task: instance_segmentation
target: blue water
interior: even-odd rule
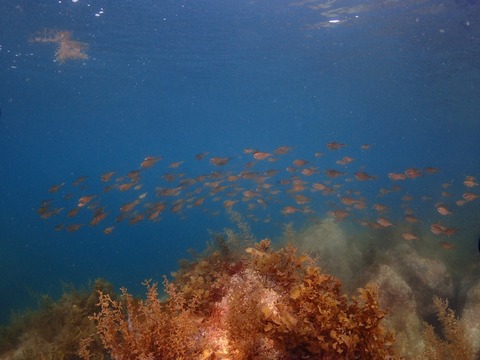
[[[250,222],[256,238],[281,236],[283,224],[292,221],[301,228],[313,217],[324,218],[328,211],[347,208],[339,200],[357,189],[368,204],[365,210],[351,210],[350,221],[366,220],[375,222],[374,202],[390,206],[387,217],[397,224],[403,218],[401,195],[413,195],[415,216],[422,220],[424,233],[428,233],[430,224],[439,220],[460,230],[453,238],[443,239],[456,244],[456,250],[467,262],[478,263],[477,240],[480,233],[480,198],[459,207],[455,203],[466,190],[480,195],[480,186],[465,189],[463,182],[468,175],[480,183],[480,5],[475,1],[425,1],[377,2],[337,1],[331,8],[353,9],[331,17],[314,7],[322,2],[266,1],[65,1],[41,2],[26,0],[0,3],[0,170],[2,188],[0,194],[0,321],[5,321],[11,312],[34,304],[39,294],[59,295],[63,283],[85,284],[89,279],[103,277],[134,292],[143,292],[141,282],[146,278],[158,279],[176,269],[178,259],[187,256],[187,248],[203,250],[211,232],[235,227],[222,205],[228,191],[206,197],[205,204],[173,214],[167,209],[157,224],[146,220],[134,225],[115,222],[119,206],[149,192],[137,210],[155,199],[155,188],[169,186],[160,177],[166,173],[184,173],[187,179],[217,171],[238,175],[254,157],[243,152],[246,147],[272,153],[279,146],[294,147],[288,155],[275,155],[277,162],[258,161],[251,170],[261,172],[275,168],[280,172],[266,181],[279,193],[261,192],[268,206],[250,211],[241,191],[257,188],[251,181],[239,181],[234,208]],[[296,206],[288,187],[278,182],[291,176],[285,169],[296,159],[306,159],[320,171],[309,178],[294,174],[307,181],[310,213],[281,214],[283,206]],[[77,222],[66,217],[81,195],[97,195],[98,206],[105,207],[110,215],[97,227],[84,226],[78,232],[55,231],[56,224]],[[74,40],[88,44],[88,60],[55,61],[56,44],[32,42],[34,34],[45,29],[71,32]],[[112,180],[138,169],[145,156],[160,156],[164,159],[150,169],[142,170],[142,190],[104,192],[100,175],[115,170]],[[411,167],[423,169],[429,166],[440,169],[438,173],[393,183],[386,175],[391,172],[400,173]],[[36,212],[43,200],[52,200],[52,207],[66,207],[58,216],[43,221]],[[335,194],[324,196],[310,190],[312,182],[343,185]],[[360,170],[379,177],[375,181],[357,182],[352,175]],[[438,201],[447,205],[455,215],[445,219],[435,211]],[[210,157],[231,157],[226,166],[217,168],[209,162]],[[377,197],[380,187],[402,186],[398,193]],[[331,180],[323,174],[326,169],[338,169],[348,175]],[[349,146],[330,152],[325,145],[335,140]],[[346,155],[356,159],[346,167],[335,163]],[[71,185],[80,176],[87,176],[84,189]],[[92,211],[83,208],[83,224],[91,220]],[[48,188],[65,181],[58,193],[50,194]],[[109,236],[101,232],[109,225],[117,226]],[[194,159],[195,154],[210,152],[201,162]],[[186,161],[176,169],[168,168],[169,163]],[[371,149],[360,151],[361,144],[371,144]],[[428,203],[420,200],[422,195],[433,197]],[[61,197],[70,192],[74,195],[69,201]],[[186,189],[178,198],[189,199]],[[441,191],[448,191],[451,197],[442,197]],[[317,159],[314,152],[325,153]]]

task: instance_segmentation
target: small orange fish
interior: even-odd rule
[[[403,239],[409,241],[417,240],[420,239],[416,236],[410,233],[403,233],[401,234]]]
[[[73,209],[67,213],[67,217],[71,218],[72,217],[76,216],[78,212],[81,209],[78,207]]]
[[[163,202],[157,202],[150,206],[149,210],[150,214],[149,216],[149,220],[152,220],[158,217],[160,213],[164,211],[166,207],[166,204]]]
[[[406,174],[398,173],[389,173],[388,176],[391,180],[395,181],[404,180],[408,177],[407,176]]]
[[[302,195],[298,194],[300,195],[295,195],[295,202],[300,205],[306,204],[306,203],[310,202],[310,198],[309,198],[306,196]]]
[[[327,186],[324,185],[320,183],[313,183],[312,185],[313,191],[322,191],[327,189]]]
[[[448,215],[452,215],[452,214],[446,207],[442,205],[439,205],[435,208],[437,208],[438,213],[441,213],[440,214],[445,216]]]
[[[87,176],[83,176],[78,178],[71,184],[74,186],[80,185],[79,184],[84,182],[87,178]]]
[[[339,149],[347,146],[348,145],[336,142],[331,142],[327,144],[327,148],[330,150],[337,150]]]
[[[480,197],[480,195],[475,194],[473,193],[467,192],[463,194],[463,198],[468,202],[473,200],[479,197]]]
[[[94,214],[92,219],[89,224],[90,226],[94,226],[101,222],[102,221],[107,217],[108,213],[104,212],[103,209],[97,209]]]
[[[103,233],[107,235],[112,233],[112,232],[115,227],[116,226],[112,226],[105,228],[103,231]]]
[[[447,242],[440,242],[439,244],[442,248],[446,250],[450,250],[455,248],[455,245],[451,243]]]
[[[251,190],[247,190],[243,192],[244,197],[247,198],[251,198],[256,196],[260,196],[259,195],[258,193]]]
[[[344,205],[349,206],[353,205],[358,202],[358,200],[348,197],[341,197],[340,200]]]
[[[306,188],[306,186],[304,184],[300,183],[294,183],[291,189],[287,191],[290,193],[295,192],[301,192],[305,190]]]
[[[450,236],[456,234],[456,233],[458,229],[454,228],[447,228],[444,230],[444,234],[447,234],[445,235]]]
[[[316,168],[312,167],[310,168],[305,168],[301,170],[301,173],[306,176],[310,176],[319,172],[318,171]]]
[[[116,173],[114,172],[108,172],[101,175],[101,180],[102,182],[106,182],[110,181],[111,177]]]
[[[265,170],[265,175],[269,177],[274,176],[280,171],[278,170],[267,170],[266,172]]]
[[[389,208],[388,206],[381,204],[380,204],[377,203],[372,205],[372,208],[378,212],[384,212],[388,210]]]
[[[439,169],[434,167],[428,167],[423,170],[428,174],[434,174],[439,172]]]
[[[383,227],[388,227],[393,226],[395,225],[388,220],[384,218],[378,218],[377,221],[377,223]]]
[[[444,233],[444,232],[447,228],[444,226],[439,222],[436,223],[432,224],[431,224],[430,228],[431,232],[435,235],[440,235]]]
[[[84,224],[70,224],[72,225],[68,225],[66,229],[69,232],[75,232],[79,230]]]
[[[309,161],[301,159],[297,159],[293,161],[293,164],[296,166],[300,167],[304,166],[309,163]]]
[[[157,196],[158,197],[164,197],[177,196],[181,193],[182,189],[180,187],[176,187],[174,188],[156,188]]]
[[[285,215],[289,215],[299,211],[301,211],[301,210],[292,206],[285,206],[282,210],[282,214]]]
[[[208,152],[205,152],[197,154],[195,156],[196,161],[197,160],[202,160],[205,156],[209,154]]]
[[[132,216],[129,221],[129,223],[133,225],[133,224],[137,224],[138,223],[144,219],[144,214],[139,214]]]
[[[377,177],[375,176],[370,175],[364,172],[356,172],[354,175],[356,179],[360,181],[373,180],[377,179]]]
[[[234,206],[238,201],[236,200],[225,200],[223,203],[223,207],[226,208],[230,208]]]
[[[193,205],[197,207],[200,206],[204,203],[205,199],[205,197],[201,197],[201,198],[196,199],[193,204]]]
[[[479,184],[472,180],[465,180],[463,184],[467,187],[471,187],[478,186]]]
[[[263,152],[258,151],[253,153],[253,157],[257,160],[263,160],[271,156],[272,156],[272,154],[264,152]]]
[[[136,205],[140,203],[140,201],[141,200],[137,199],[135,201],[125,204],[120,207],[120,211],[124,213],[130,212]]]
[[[174,162],[169,164],[169,168],[178,168],[182,163],[183,165],[184,161],[177,161],[179,162]]]
[[[325,170],[325,174],[330,177],[334,178],[343,175],[345,175],[345,173],[332,169],[328,169],[330,170]]]
[[[280,146],[274,151],[275,153],[281,155],[287,154],[294,148],[287,146]]]
[[[84,196],[80,198],[77,205],[78,207],[82,207],[86,205],[92,200],[96,197],[96,195],[93,195],[89,196]]]
[[[56,208],[52,209],[48,207],[42,207],[37,210],[37,211],[39,215],[40,215],[42,219],[47,219],[51,217],[59,214],[65,208]]]
[[[261,199],[257,199],[257,203],[262,206],[265,207],[267,206],[267,202],[266,204],[265,200]]]
[[[362,210],[366,208],[366,206],[367,206],[365,201],[361,200],[358,201],[354,204],[354,208],[358,210]]]
[[[405,171],[405,175],[409,178],[414,179],[414,178],[422,176],[422,174],[420,170],[414,168],[410,168],[406,170]]]
[[[371,145],[367,144],[362,144],[360,148],[362,150],[367,150],[371,148]]]
[[[142,169],[149,168],[153,166],[159,161],[161,160],[161,157],[149,156],[147,156],[143,161],[140,166]]]
[[[134,170],[129,172],[128,171],[127,175],[130,179],[130,180],[134,182],[138,182],[140,174],[140,170]]]
[[[133,182],[129,183],[127,183],[118,185],[117,189],[118,188],[121,191],[126,191],[130,189],[134,186],[135,183]]]
[[[405,218],[406,221],[410,223],[415,223],[420,221],[415,217],[416,216],[411,215],[406,215]]]
[[[210,162],[217,166],[223,166],[227,164],[231,158],[225,158],[215,157],[210,159]]]
[[[345,165],[349,164],[354,161],[354,159],[350,157],[346,156],[347,157],[343,157],[341,160],[337,160],[336,163],[340,165]]]
[[[448,228],[439,222],[432,224],[430,228],[432,233],[436,235],[445,235],[450,236],[454,235],[457,231],[459,229],[453,228]]]
[[[340,221],[344,220],[346,217],[350,216],[350,213],[346,211],[339,209],[340,210],[330,211],[326,213],[330,216],[331,216]]]
[[[56,185],[51,186],[48,191],[48,192],[53,193],[59,192],[57,191],[66,184],[65,183],[64,181],[63,183]]]

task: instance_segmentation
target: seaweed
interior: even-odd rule
[[[87,60],[88,56],[86,52],[88,45],[85,43],[72,39],[72,33],[69,31],[57,31],[49,29],[46,29],[41,32],[37,32],[32,37],[30,41],[40,43],[57,43],[57,49],[55,53],[55,58],[59,63],[63,63],[68,60]]]
[[[196,341],[194,337],[197,329],[194,315],[187,309],[182,295],[177,293],[165,278],[164,285],[171,298],[166,303],[162,303],[158,297],[157,284],[151,284],[148,280],[144,283],[147,288],[147,295],[145,300],[138,300],[128,293],[126,289],[122,287],[122,300],[116,301],[109,295],[100,291],[100,303],[101,311],[90,318],[96,321],[99,334],[104,346],[114,359],[168,359],[191,358],[194,354],[198,353]],[[82,358],[88,358],[84,353]]]
[[[55,302],[50,296],[43,296],[40,300],[39,309],[20,314],[13,318],[10,325],[2,328],[0,332],[0,352],[2,358],[17,359],[79,359],[78,351],[82,348],[83,339],[89,339],[89,346],[95,354],[91,359],[105,359],[108,355],[101,344],[100,339],[96,333],[95,323],[88,317],[98,311],[97,305],[98,301],[98,290],[110,294],[112,298],[116,298],[111,284],[102,279],[97,279],[88,290],[79,290],[72,287],[65,290],[59,300]]]
[[[441,336],[437,335],[433,326],[424,322],[424,333],[423,337],[424,347],[423,353],[419,357],[424,360],[449,359],[454,359],[471,360],[475,359],[474,351],[467,339],[467,335],[464,328],[455,316],[455,312],[448,307],[448,300],[443,300],[435,296],[433,300],[433,305],[436,311],[441,327]]]
[[[149,280],[145,281],[146,295],[144,299],[134,298],[125,287],[117,296],[109,283],[98,279],[90,291],[68,290],[57,302],[45,296],[40,310],[26,314],[3,334],[3,354],[12,359],[27,359],[36,358],[59,359],[227,359],[395,359],[394,337],[381,323],[387,312],[381,309],[377,300],[377,289],[370,285],[358,290],[357,296],[347,296],[342,290],[342,282],[335,277],[324,273],[313,258],[306,254],[299,254],[294,246],[289,244],[275,251],[268,238],[256,243],[228,232],[227,238],[217,235],[205,252],[188,261],[184,261],[171,280],[164,277],[163,284],[165,296],[159,296],[159,284]]]
[[[311,257],[305,254],[299,255],[292,244],[275,251],[271,248],[270,240],[265,239],[241,252],[225,249],[226,243],[220,242],[222,251],[210,249],[207,254],[184,265],[171,282],[164,278],[164,287],[168,297],[164,302],[158,298],[158,284],[145,281],[147,292],[146,300],[135,300],[126,289],[122,289],[122,296],[117,300],[100,291],[99,312],[90,318],[96,321],[98,333],[104,345],[114,359],[221,359],[294,359],[307,358],[340,359],[364,358],[375,359],[393,359],[398,357],[393,348],[394,336],[380,324],[387,312],[379,308],[375,286],[368,286],[358,291],[358,296],[350,297],[342,293],[340,280],[322,272]]]

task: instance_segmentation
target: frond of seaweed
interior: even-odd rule
[[[442,327],[442,337],[436,334],[433,326],[427,323],[424,324],[424,334],[423,338],[424,344],[424,350],[420,358],[426,360],[451,359],[458,359],[467,360],[475,358],[474,352],[467,338],[464,327],[462,327],[453,310],[448,307],[448,300],[443,300],[434,296],[433,304],[437,314],[437,317]]]

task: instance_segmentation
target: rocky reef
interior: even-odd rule
[[[395,240],[401,237],[393,229],[379,232],[362,232],[350,225],[327,218],[320,220],[297,233],[289,231],[288,240],[317,259],[320,266],[338,277],[349,291],[367,283],[375,285],[378,289],[378,300],[382,309],[388,309],[388,313],[383,321],[384,326],[395,332],[395,350],[407,359],[480,359],[480,344],[479,340],[480,328],[480,282],[477,281],[479,269],[472,269],[466,280],[463,272],[454,272],[452,263],[446,255],[427,247],[431,239],[425,239],[420,245]],[[449,303],[453,303],[453,308],[449,308]]]
[[[457,318],[447,299],[458,296],[458,287],[444,262],[423,256],[411,246],[399,243],[377,253],[367,240],[353,243],[339,223],[326,219],[299,233],[289,229],[276,248],[268,238],[256,243],[246,227],[240,227],[242,235],[227,231],[225,235],[216,235],[204,253],[181,262],[179,270],[163,281],[163,294],[157,282],[145,281],[146,296],[142,299],[133,296],[123,287],[119,296],[106,281],[98,280],[86,291],[69,289],[57,302],[45,297],[39,310],[17,316],[10,326],[0,329],[0,359],[210,359],[451,359],[475,359],[479,357],[480,283],[472,280],[465,287],[463,305],[454,307],[462,318]]]

